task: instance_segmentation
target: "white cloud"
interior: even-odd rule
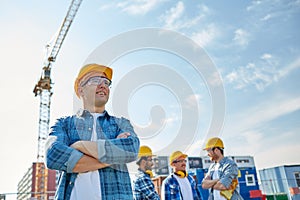
[[[183,2],[179,1],[176,5],[165,12],[160,18],[162,20],[164,24],[164,28],[175,30],[178,30],[192,27],[198,24],[199,21],[204,18],[206,14],[210,12],[208,8],[204,5],[202,5],[198,6],[199,10],[200,10],[198,15],[192,18],[185,15],[187,15],[185,6]]]
[[[116,6],[114,5],[116,4],[110,3],[109,4],[105,4],[100,6],[99,9],[99,11],[109,10],[110,9]]]
[[[233,40],[235,43],[243,47],[248,45],[249,41],[249,38],[250,34],[245,30],[241,29],[237,29],[235,32],[235,34]]]
[[[203,140],[205,139],[200,139],[196,141],[190,146],[190,148],[186,151],[188,152],[184,152],[190,156],[197,156],[201,155],[202,156],[206,154],[206,152],[202,151],[201,147],[202,147],[205,141]]]
[[[132,15],[142,15],[147,13],[154,9],[159,4],[164,2],[164,0],[150,0],[152,1],[144,0],[129,0],[121,3],[117,4],[118,7],[122,8],[122,11]]]
[[[177,23],[176,25],[176,20],[180,18],[183,15],[185,7],[184,6],[183,2],[179,1],[176,5],[166,12],[164,16],[162,16],[163,21],[164,19],[165,24],[165,28],[174,29],[178,29],[179,25]]]
[[[242,66],[234,70],[225,76],[225,82],[233,84],[235,89],[243,89],[247,87],[252,85],[256,87],[259,91],[263,91],[266,87],[275,82],[277,82],[281,79],[287,76],[294,70],[300,68],[300,57],[295,59],[292,63],[284,67],[279,70],[278,69],[279,64],[278,64],[276,59],[270,54],[265,54],[261,55],[261,60],[256,63],[249,63],[245,66]]]
[[[201,46],[204,47],[209,45],[219,34],[219,32],[217,28],[214,24],[211,24],[207,26],[207,28],[202,30],[198,32],[192,33],[192,39],[196,42]]]
[[[200,13],[204,13],[202,14],[207,15],[211,13],[211,11],[206,5],[202,4],[197,7],[200,9]]]
[[[190,95],[185,99],[186,107],[190,109],[196,109],[198,105],[198,103],[201,99],[202,98],[200,94],[193,94],[191,95]]]
[[[215,72],[211,74],[210,75],[208,78],[208,80],[209,84],[215,87],[218,87],[222,85],[223,83],[223,81],[219,73],[217,72]]]
[[[262,18],[261,17],[261,21],[266,21],[272,18],[273,16],[270,14],[268,14]]]
[[[287,164],[287,162],[297,162],[294,156],[287,155],[283,157],[286,148],[290,148],[294,150],[298,148],[299,150],[299,144],[295,141],[299,140],[299,128],[294,128],[287,132],[277,133],[272,131],[277,129],[271,125],[272,121],[289,114],[300,110],[300,96],[294,97],[285,96],[282,98],[273,98],[273,99],[239,111],[234,115],[230,115],[230,121],[225,125],[222,137],[230,148],[226,150],[226,154],[236,155],[238,151],[242,155],[250,155],[255,156],[255,160],[259,160],[257,164],[260,168],[268,166],[270,167],[270,161],[274,162],[279,165],[283,163]],[[265,129],[268,125],[272,126],[275,129]],[[271,155],[277,155],[279,158],[274,159]],[[278,149],[284,150],[281,153]]]
[[[279,70],[278,74],[279,78],[282,78],[288,75],[294,70],[300,68],[300,57],[297,58],[297,59],[292,62],[292,63],[285,67],[280,70]]]
[[[272,121],[281,117],[300,110],[300,96],[293,98],[286,96],[282,98],[273,99],[273,101],[264,102],[240,111],[237,114],[229,116],[230,120],[226,124],[223,132],[220,136],[224,139],[225,145],[230,148],[226,148],[226,155],[248,155],[255,156],[255,161],[258,161],[259,168],[270,166],[269,160],[273,160],[274,157],[270,157],[275,151],[280,154],[280,153],[286,152],[286,147],[294,150],[299,149],[299,144],[291,139],[292,138],[298,140],[298,135],[299,129],[294,129],[289,132],[284,132],[279,134],[275,134],[269,130],[267,133],[264,127]],[[281,157],[274,160],[275,164],[280,165],[284,162],[287,163],[299,162],[294,156],[290,155],[284,157],[284,161]],[[203,145],[203,137],[193,144],[190,151],[193,155],[198,155],[200,146]],[[281,152],[277,149],[285,150]],[[286,145],[288,141],[289,146]]]
[[[250,6],[247,7],[246,10],[249,11],[256,9],[260,4],[261,6],[262,1],[258,0],[254,1],[252,1]]]
[[[285,165],[291,165],[295,164],[299,165],[299,158],[292,153],[290,152],[298,152],[300,147],[299,144],[292,144],[286,145],[286,141],[289,141],[287,140],[280,140],[282,141],[278,141],[275,143],[266,146],[270,146],[268,148],[264,148],[265,151],[261,152],[257,152],[257,154],[255,154],[255,159],[256,165],[260,167],[258,169],[268,168]],[[270,161],[272,162],[267,162]]]
[[[250,5],[245,9],[254,17],[256,24],[257,20],[259,20],[265,22],[275,18],[277,19],[272,23],[277,23],[277,22],[282,20],[282,19],[286,20],[291,17],[290,16],[295,14],[299,12],[300,1],[298,0],[291,1],[273,0],[267,0],[261,1],[262,0],[258,0],[254,1],[251,1]]]
[[[275,99],[274,97],[272,101],[265,102],[249,108],[234,116],[232,116],[232,122],[235,124],[232,124],[231,131],[239,133],[244,132],[242,133],[252,130],[256,129],[261,126],[275,119],[288,114],[296,111],[300,109],[300,96],[298,97],[293,98],[285,96],[284,99],[280,98]],[[238,125],[234,122],[239,121]]]
[[[261,59],[266,60],[273,58],[272,57],[272,55],[267,53],[263,54],[261,57]]]
[[[226,80],[230,82],[231,83],[237,80],[238,80],[239,76],[238,78],[238,73],[235,71],[234,71],[230,73],[226,76]]]
[[[231,83],[235,84],[234,87],[236,89],[242,89],[250,85],[254,85],[259,91],[263,91],[266,86],[270,85],[273,81],[273,77],[275,77],[276,73],[277,72],[273,69],[267,66],[257,66],[257,65],[253,63],[249,63],[245,66],[240,67],[227,75],[226,74],[225,80]]]

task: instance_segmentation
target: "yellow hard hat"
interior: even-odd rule
[[[182,157],[185,158],[189,156],[186,154],[184,154],[180,151],[176,151],[174,152],[173,152],[169,158],[170,165],[171,164],[172,164],[174,160],[175,160]]]
[[[140,146],[139,153],[138,154],[138,158],[150,156],[156,156],[152,154],[152,151],[150,147],[146,146]]]
[[[208,140],[205,146],[204,150],[210,149],[211,148],[218,147],[224,149],[224,145],[222,140],[221,139],[217,137],[215,137],[208,139]]]
[[[76,94],[79,98],[78,87],[80,82],[83,77],[87,74],[91,72],[100,72],[105,73],[106,77],[110,80],[112,79],[113,70],[109,67],[103,65],[95,64],[88,64],[84,66],[83,66],[80,70],[78,75],[75,81],[74,88]]]

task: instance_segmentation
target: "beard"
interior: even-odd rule
[[[219,157],[215,154],[212,154],[214,155],[209,156],[211,161],[214,161],[218,160]]]
[[[152,170],[152,166],[146,165],[145,168],[147,170]]]

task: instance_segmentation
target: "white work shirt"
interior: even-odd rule
[[[217,162],[214,167],[213,178],[212,176],[213,181],[215,179],[219,179],[219,170],[218,170],[220,166],[219,162],[218,164]],[[226,200],[226,198],[220,195],[220,190],[218,190],[214,189],[213,191],[214,199],[219,200]]]
[[[183,200],[189,200],[193,199],[193,195],[191,185],[187,177],[183,178],[177,177],[179,176],[174,175],[174,176],[178,182],[180,187],[181,195],[182,193]]]
[[[92,171],[84,173],[80,173],[77,175],[71,195],[70,200],[81,200],[85,199],[92,200],[101,200],[101,191],[100,178],[98,170],[94,170],[96,171]],[[103,113],[91,113],[93,116],[94,120],[93,129],[93,133],[91,139],[91,141],[96,141],[97,139],[96,126],[96,121],[99,116],[103,116]]]

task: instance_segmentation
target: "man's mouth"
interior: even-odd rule
[[[102,91],[97,91],[96,94],[99,95],[104,95],[106,94]]]

